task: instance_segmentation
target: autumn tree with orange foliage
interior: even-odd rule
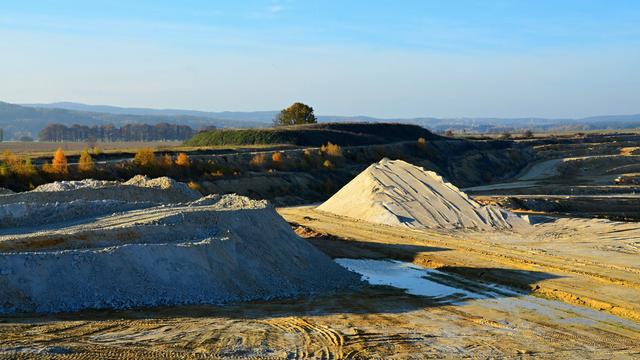
[[[327,145],[322,145],[321,148],[321,152],[329,156],[336,157],[341,157],[342,155],[342,150],[340,146],[339,145],[328,142]]]
[[[425,151],[427,150],[426,139],[423,137],[419,137],[417,141],[417,146],[419,150],[424,152]]]
[[[185,168],[190,166],[190,160],[187,154],[185,153],[179,153],[177,157],[175,162],[177,166],[184,167],[186,167]]]
[[[84,148],[80,155],[78,166],[78,168],[81,172],[88,173],[93,171],[94,169],[94,163],[88,148]]]
[[[281,152],[274,152],[272,155],[272,162],[273,166],[277,168],[281,168],[283,164],[283,157]]]
[[[258,153],[253,156],[249,163],[251,165],[250,166],[254,167],[259,168],[263,166],[265,162],[265,155],[262,153]]]
[[[173,158],[170,154],[166,153],[160,157],[159,162],[159,166],[164,169],[169,169],[173,166],[174,160],[173,162]]]
[[[2,161],[12,172],[14,168],[18,166],[19,162],[19,160],[17,156],[12,152],[8,150],[2,153]]]
[[[197,191],[201,193],[202,193],[202,189],[201,185],[193,181],[191,181],[186,185],[191,189]]]
[[[52,161],[51,168],[51,172],[55,174],[62,175],[67,175],[69,172],[67,159],[62,148],[58,148],[55,152]]]
[[[19,166],[15,171],[16,174],[24,178],[29,178],[33,177],[37,175],[37,171],[29,157],[28,157],[21,161],[21,162]]]
[[[142,168],[150,169],[156,166],[158,162],[153,150],[150,148],[143,148],[138,151],[135,155],[133,161],[134,164]]]
[[[3,176],[7,176],[10,174],[14,174],[20,177],[25,178],[34,177],[37,173],[37,171],[33,165],[29,157],[24,158],[20,158],[12,152],[7,150],[3,153],[1,157],[3,169]]]

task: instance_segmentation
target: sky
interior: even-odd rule
[[[322,115],[365,115],[392,118],[424,117],[581,117],[594,115],[640,113],[640,0],[522,0],[312,1],[292,0],[270,1],[140,0],[82,1],[60,0],[0,0],[0,101],[26,103],[66,101],[123,106],[229,111],[277,110],[295,101],[306,102]]]

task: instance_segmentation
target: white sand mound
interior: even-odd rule
[[[75,200],[68,202],[40,203],[29,203],[23,202],[7,204],[0,204],[0,228],[6,228],[10,227],[43,225],[52,224],[69,221],[75,219],[111,214],[119,212],[143,208],[151,207],[157,204],[150,202],[135,202],[112,200]]]
[[[137,176],[124,183],[113,181],[103,181],[90,179],[78,181],[62,181],[41,185],[32,191],[19,193],[12,193],[0,196],[0,227],[23,225],[49,224],[61,221],[70,221],[79,216],[97,216],[162,204],[187,203],[200,198],[201,194],[189,188],[186,184],[178,182],[166,177],[151,179],[141,176]]]
[[[83,179],[85,180],[73,181],[57,181],[50,183],[44,184],[37,187],[32,191],[37,192],[49,192],[66,191],[84,188],[90,188],[95,189],[103,187],[112,186],[116,186],[120,184],[116,181],[109,181],[89,179]]]
[[[435,173],[399,160],[392,161],[386,158],[370,166],[319,207],[319,210],[376,223],[406,226],[411,228],[460,229],[488,230],[495,229],[521,229],[529,225],[525,220],[510,212],[495,206],[482,206]]]
[[[135,210],[96,219],[86,218],[48,230],[37,227],[21,227],[3,230],[0,242],[0,313],[73,311],[90,308],[122,308],[167,305],[213,303],[285,297],[318,293],[359,286],[359,276],[346,270],[309,244],[296,236],[286,222],[265,201],[256,201],[234,195],[208,197],[192,203]]]
[[[194,196],[198,197],[201,195],[196,191],[191,189],[184,183],[176,181],[168,177],[149,178],[149,177],[140,175],[136,175],[128,181],[123,183],[123,185],[130,185],[145,188],[151,188],[155,189],[168,190],[178,193],[182,193],[186,197],[190,198]]]

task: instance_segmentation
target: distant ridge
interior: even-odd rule
[[[164,123],[184,125],[197,129],[213,125],[220,128],[229,127],[257,127],[266,126],[266,122],[260,122],[248,120],[244,121],[221,119],[213,117],[184,114],[163,114],[145,113],[129,114],[124,112],[120,113],[114,113],[95,111],[88,111],[94,108],[88,104],[83,110],[61,108],[53,106],[23,106],[0,101],[0,127],[4,132],[4,140],[10,140],[26,136],[36,139],[40,131],[48,125],[56,123],[68,126],[75,125],[83,125],[90,126],[111,124],[118,127],[128,124],[152,124]]]
[[[437,132],[442,132],[448,130],[474,132],[490,132],[521,131],[527,129],[534,131],[594,130],[603,129],[621,129],[640,128],[640,114],[628,115],[603,115],[580,118],[556,118],[522,117],[512,118],[478,117],[443,118],[429,117],[401,118],[384,118],[361,115],[357,116],[323,115],[318,115],[318,121],[323,122],[338,122],[342,121],[357,122],[396,122],[419,125]],[[28,104],[23,106],[42,108],[55,108],[71,110],[116,114],[167,116],[192,116],[237,122],[237,127],[259,127],[270,125],[272,120],[279,111],[275,110],[246,112],[234,111],[211,112],[194,110],[167,109],[132,108],[103,105],[89,105],[71,102],[58,102],[49,104]],[[250,122],[245,125],[241,122]]]
[[[112,124],[116,126],[133,123],[144,123],[153,124],[164,122],[191,126],[195,129],[212,125],[221,128],[250,128],[270,126],[278,110],[247,112],[230,111],[212,112],[192,110],[170,109],[129,108],[105,105],[92,105],[70,102],[60,102],[45,104],[33,104],[17,105],[0,101],[0,126],[4,131],[4,139],[8,140],[24,136],[36,138],[40,130],[50,123],[59,123],[69,126],[76,124],[89,126],[105,124]],[[551,119],[530,117],[518,118],[442,118],[428,117],[406,118],[379,118],[367,116],[318,115],[319,122],[394,122],[418,125],[435,132],[443,132],[450,129],[457,132],[479,133],[496,132],[514,132],[527,130],[538,131],[572,131],[608,129],[612,130],[640,128],[640,113],[630,115],[607,115],[588,117],[580,119]]]
[[[45,104],[22,104],[22,106],[37,108],[45,108],[49,109],[53,108],[89,112],[116,114],[139,115],[168,116],[192,116],[208,118],[212,118],[220,120],[228,120],[254,122],[269,124],[278,112],[278,111],[235,112],[233,111],[211,112],[194,110],[174,109],[158,109],[134,107],[121,107],[106,105],[89,105],[80,103],[68,102],[57,102]]]

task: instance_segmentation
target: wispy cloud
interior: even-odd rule
[[[285,9],[284,8],[282,5],[278,4],[276,4],[268,6],[267,11],[272,14],[276,14],[281,12]]]
[[[282,13],[287,9],[283,2],[274,2],[249,13],[247,17],[254,19],[265,19],[274,18]]]

